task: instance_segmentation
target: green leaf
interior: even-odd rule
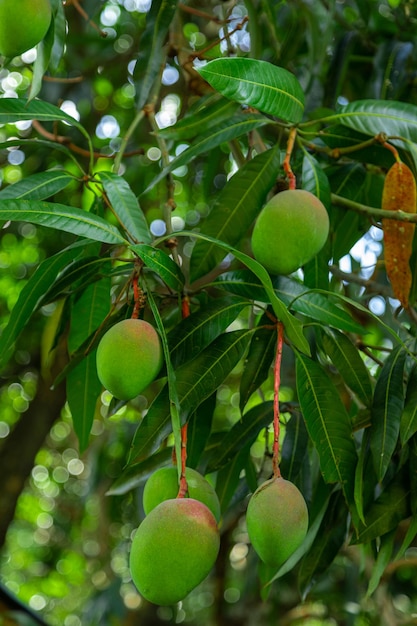
[[[67,23],[63,3],[58,1],[53,0],[52,4],[53,8],[53,16],[54,38],[51,50],[49,64],[49,70],[54,74],[58,69],[64,53],[65,47],[67,28]]]
[[[88,446],[91,429],[94,419],[97,403],[97,399],[102,389],[102,386],[97,376],[96,361],[96,353],[95,350],[68,372],[67,379],[67,399],[73,422],[74,430],[78,439],[80,451],[86,450]]]
[[[309,153],[305,153],[303,160],[302,171],[302,188],[312,193],[321,200],[322,203],[327,207],[330,205],[331,193],[329,181],[325,173],[317,160]]]
[[[331,218],[332,226],[334,231],[332,237],[332,250],[333,262],[336,263],[345,255],[349,253],[354,244],[362,237],[369,228],[369,218],[360,214],[349,211],[332,206],[331,213]],[[362,164],[353,163],[339,167],[329,176],[335,193],[352,200],[360,202],[362,200],[363,192],[366,182],[366,171]]]
[[[184,276],[180,268],[166,252],[153,246],[146,244],[139,244],[130,246],[131,250],[141,258],[145,265],[159,275],[162,280],[173,290],[181,292],[185,282]]]
[[[67,378],[67,398],[73,421],[75,431],[78,438],[81,452],[87,448],[91,429],[96,411],[97,399],[102,389],[102,385],[98,378],[96,364],[96,349],[88,354],[86,358],[69,371]],[[100,326],[110,311],[110,295],[111,285],[110,276],[105,278],[90,285],[84,290],[80,297],[74,301],[71,312],[71,321],[68,339],[68,348],[70,353],[76,351]]]
[[[8,199],[28,199],[32,201],[37,200],[44,200],[64,189],[74,180],[73,176],[62,170],[49,170],[28,176],[17,182],[4,188],[0,192],[0,201]]]
[[[261,282],[268,296],[275,314],[280,321],[284,324],[286,334],[295,347],[304,353],[309,354],[310,350],[309,344],[303,334],[302,323],[289,312],[284,304],[279,300],[274,291],[270,276],[263,266],[254,259],[244,253],[221,241],[208,236],[202,233],[182,231],[176,233],[177,236],[184,235],[204,239],[212,243],[216,243],[220,247],[231,253],[240,261],[250,269],[252,273],[256,275]],[[164,240],[163,236],[160,241]]]
[[[417,144],[417,108],[415,105],[401,102],[386,100],[359,100],[350,103],[343,107],[341,111],[337,116],[342,124],[367,135],[377,135],[380,133],[384,133],[389,136],[401,137]],[[407,149],[407,144],[401,141],[401,147]]]
[[[126,244],[127,242],[115,227],[102,218],[77,208],[56,203],[22,200],[0,200],[0,221],[24,221],[59,230],[83,237],[109,244]]]
[[[245,300],[235,297],[226,296],[224,297],[210,300],[208,304],[184,319],[168,333],[168,341],[170,348],[171,358],[174,366],[178,366],[195,357],[225,330],[236,318],[245,307],[250,305],[250,301]]]
[[[29,146],[36,150],[43,148],[50,151],[61,152],[70,160],[75,164],[78,170],[82,175],[86,175],[86,174],[74,154],[64,145],[51,141],[45,140],[38,138],[28,139],[20,138],[18,139],[10,139],[0,142],[0,149],[8,149],[12,147],[16,147],[20,148]]]
[[[277,339],[276,330],[271,328],[262,328],[263,325],[267,324],[271,325],[271,319],[265,314],[261,319],[258,325],[258,328],[252,338],[240,381],[239,396],[240,394],[239,405],[242,412],[250,397],[262,384],[269,376],[271,369],[271,365],[274,359]]]
[[[369,474],[365,473],[369,468],[369,434],[366,429],[362,437],[361,445],[358,452],[358,461],[355,472],[354,493],[354,500],[358,517],[363,524],[365,524],[364,508],[365,501],[365,497],[364,493],[366,484],[370,484]]]
[[[140,243],[151,243],[152,239],[146,219],[137,199],[126,180],[122,177],[108,171],[100,171],[98,175],[103,184],[104,189],[114,212],[119,222],[132,241]]]
[[[33,64],[33,69],[32,78],[28,98],[29,101],[33,100],[40,92],[43,84],[43,78],[48,66],[50,51],[50,47],[45,39],[39,42],[36,47],[36,58]],[[50,26],[50,31],[52,30]]]
[[[403,447],[417,431],[417,365],[414,364],[410,372],[408,379],[403,413],[402,414],[400,424],[400,437]]]
[[[165,327],[160,313],[151,289],[147,288],[147,298],[153,314],[162,343],[166,369],[167,373],[167,387],[169,399],[169,412],[171,425],[174,438],[174,445],[177,462],[178,480],[181,476],[182,441],[181,426],[185,422],[186,416],[185,412],[180,402],[176,378],[176,374],[171,361],[168,342]]]
[[[305,459],[308,449],[308,433],[302,415],[297,411],[292,413],[291,417],[285,425],[285,435],[281,450],[281,456],[280,467],[282,475],[288,480],[295,481],[302,470]]]
[[[179,140],[189,139],[205,133],[224,120],[229,120],[232,115],[236,113],[238,105],[220,97],[216,94],[214,100],[211,95],[209,100],[204,102],[203,106],[199,106],[197,110],[191,112],[174,125],[157,131],[159,135],[166,139]]]
[[[4,367],[11,355],[15,342],[24,328],[30,321],[32,315],[42,305],[44,297],[48,290],[66,266],[72,262],[77,253],[73,247],[69,247],[40,263],[35,271],[21,291],[17,301],[11,313],[9,320],[0,337],[0,367]]]
[[[257,155],[236,172],[222,190],[208,216],[202,224],[201,232],[231,245],[237,244],[246,234],[262,207],[275,181],[280,162],[280,152],[274,148]],[[222,261],[225,255],[224,251],[214,244],[200,239],[196,243],[193,249],[191,259],[191,280],[195,280],[206,274]]]
[[[147,15],[146,24],[146,28],[141,38],[140,47],[140,52],[135,66],[134,77],[137,84],[137,90],[138,96],[137,109],[140,110],[148,101],[154,82],[160,75],[162,65],[166,57],[165,45],[170,25],[175,14],[177,4],[177,0],[153,0],[150,11]]]
[[[376,590],[387,566],[390,562],[392,558],[397,533],[397,529],[394,530],[381,537],[381,541],[378,550],[377,558],[373,567],[366,594],[367,597],[371,596]]]
[[[302,120],[304,109],[304,94],[301,86],[295,76],[285,69],[260,60],[238,57],[240,58],[224,58],[216,59],[197,69],[201,76],[215,89],[227,98],[245,105],[253,107],[263,112],[295,124]]]
[[[327,509],[311,547],[303,559],[300,566],[298,577],[298,581],[301,588],[305,593],[309,591],[311,587],[321,574],[326,571],[334,560],[346,539],[348,511],[342,497],[341,491],[336,491],[331,495]]]
[[[253,444],[261,430],[273,422],[273,401],[267,401],[255,406],[245,413],[242,417],[222,438],[218,443],[218,447],[214,450],[208,463],[207,472],[216,471],[229,464],[236,455],[238,451],[245,447]]]
[[[410,545],[414,543],[417,535],[417,518],[414,514],[410,520],[407,530],[404,536],[400,547],[399,547],[394,560],[397,561],[401,559],[404,555],[406,551],[410,546]]]
[[[143,484],[156,469],[163,467],[172,466],[173,447],[166,447],[139,463],[131,465],[124,469],[106,492],[106,496],[115,495],[122,495],[137,488]]]
[[[399,523],[410,515],[410,507],[409,503],[410,493],[407,477],[404,471],[400,471],[385,488],[379,496],[365,512],[365,524],[359,524],[357,533],[352,539],[351,544],[367,543],[376,539],[397,528]]]
[[[380,372],[376,383],[372,408],[372,421],[370,429],[370,448],[378,481],[382,480],[387,470],[396,447],[400,428],[400,423],[404,405],[404,389],[403,378],[406,353],[399,345],[387,358]]]
[[[55,301],[57,298],[64,297],[83,289],[88,284],[96,280],[104,274],[109,274],[111,270],[108,264],[108,259],[104,258],[83,256],[82,258],[78,258],[66,266],[59,276],[45,293],[44,304]]]
[[[240,330],[222,334],[195,358],[176,369],[176,383],[181,411],[181,419],[184,424],[190,415],[201,403],[215,392],[239,361],[247,347],[251,333],[247,330]],[[144,419],[138,428],[133,441],[129,459],[129,463],[136,462],[157,450],[171,430],[170,417],[170,404],[168,390],[166,385],[152,403]]]
[[[309,435],[315,446],[319,457],[321,471],[325,481],[329,483],[340,483],[349,505],[353,494],[354,474],[357,459],[350,420],[346,410],[337,391],[329,377],[318,363],[302,355],[297,355],[296,368],[296,376],[297,392],[301,408]]]
[[[344,334],[335,330],[326,329],[322,337],[322,341],[325,352],[330,358],[342,377],[345,385],[354,393],[361,403],[366,406],[370,406],[372,399],[372,386],[368,370],[357,349],[349,338]]]
[[[198,136],[191,145],[172,160],[153,180],[144,192],[146,193],[168,174],[181,166],[187,165],[197,156],[201,154],[212,150],[222,144],[248,133],[253,130],[272,122],[262,115],[251,113],[242,113],[235,115],[212,128],[206,133]]]
[[[276,296],[288,307],[297,312],[301,313],[314,320],[321,322],[326,325],[350,332],[361,334],[365,332],[364,328],[353,320],[350,314],[332,301],[334,297],[334,292],[324,293],[307,290],[303,284],[290,277],[273,277],[273,285]],[[250,270],[236,270],[229,272],[225,272],[215,279],[215,284],[224,287],[229,292],[263,302],[270,302],[270,298],[263,287],[261,282]]]
[[[80,123],[73,117],[67,114],[57,107],[49,103],[39,100],[33,100],[29,102],[25,99],[21,98],[2,98],[0,104],[0,124],[6,124],[35,119],[42,122],[49,121],[53,121],[57,122],[61,121],[77,128],[84,136],[89,137],[88,133]]]
[[[352,332],[358,334],[363,334],[366,332],[363,326],[357,323],[347,311],[333,301],[337,297],[333,292],[308,290],[305,286],[298,282],[286,277],[281,277],[276,283],[277,285],[276,294],[292,309],[326,325],[348,332]]]
[[[228,465],[218,471],[216,483],[216,492],[218,496],[222,513],[226,512],[232,500],[238,492],[238,486],[241,479],[240,477],[249,457],[249,447],[244,448],[239,450],[237,454],[233,457]]]
[[[214,412],[216,407],[216,391],[197,407],[197,408],[192,414],[188,423],[187,434],[187,466],[197,469],[202,455],[210,436],[212,425]]]

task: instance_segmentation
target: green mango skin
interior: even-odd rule
[[[132,543],[129,562],[132,579],[140,594],[150,602],[163,606],[173,605],[182,600],[207,577],[217,559],[220,543],[219,533],[216,521],[212,513],[203,503],[191,498],[178,498],[164,501],[151,511],[144,519],[137,530]]]
[[[163,352],[161,342],[158,334],[154,327],[146,321],[135,319],[126,319],[115,324],[102,337],[97,348],[96,361],[98,378],[104,387],[119,400],[131,400],[142,392],[157,376],[161,368],[163,360]]]
[[[296,486],[291,482],[280,477],[270,479],[259,486],[250,499],[246,514],[246,521],[248,534],[254,549],[260,558],[266,565],[276,568],[280,567],[302,543],[307,533],[308,525],[308,509],[303,496]]]
[[[176,498],[179,490],[177,467],[165,467],[157,470],[150,476],[145,485],[143,495],[143,506],[145,514],[148,515],[157,505],[166,500]],[[188,497],[195,499],[205,504],[213,514],[217,522],[220,520],[221,513],[219,500],[214,488],[205,477],[195,470],[191,468],[186,468],[186,477],[188,489]]]
[[[13,58],[37,45],[45,36],[48,30],[51,20],[51,6],[49,0],[0,0],[0,54],[8,58]]]
[[[256,260],[264,266],[271,274],[284,275],[290,274],[315,257],[323,247],[327,239],[329,231],[329,218],[326,209],[319,199],[308,191],[299,189],[280,192],[271,198],[261,211],[255,223],[251,241],[253,254]]]

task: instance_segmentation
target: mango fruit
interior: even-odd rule
[[[119,400],[131,400],[143,391],[157,376],[161,368],[163,360],[163,354],[161,342],[158,333],[152,325],[144,320],[134,319],[125,319],[112,326],[103,336],[98,345],[96,357],[97,372],[99,380],[107,390]]]
[[[327,239],[329,231],[329,218],[326,208],[316,196],[305,190],[298,189],[282,191],[271,198],[265,205],[258,216],[253,229],[251,241],[253,255],[271,274],[284,275],[290,274],[315,257],[323,247]]]
[[[176,498],[163,501],[146,516],[139,526],[132,541],[129,562],[132,579],[140,594],[150,602],[163,606],[173,605],[182,600],[207,577],[217,558],[220,544],[219,532],[216,521],[212,513],[203,503],[191,498]]]
[[[306,535],[308,527],[308,509],[303,496],[297,487],[291,482],[279,477],[268,480],[259,486],[250,498],[246,514],[247,531],[254,549],[262,561],[267,565],[278,569],[293,553],[302,543]]]
[[[52,14],[51,9],[50,0],[0,0],[0,54],[8,58],[12,58],[28,50],[38,44],[45,36],[49,28]]]

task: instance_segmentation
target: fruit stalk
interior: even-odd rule
[[[186,470],[187,448],[187,440],[188,422],[181,427],[181,456],[180,463],[181,465],[180,470],[179,491],[177,497],[182,498],[186,496],[188,492],[188,486],[186,476]]]
[[[134,308],[131,317],[133,319],[138,319],[141,305],[141,295],[140,288],[138,282],[138,276],[139,275],[135,274],[132,281],[134,298]]]
[[[296,187],[296,178],[291,167],[290,161],[294,147],[295,140],[297,132],[297,130],[294,126],[289,132],[289,134],[286,149],[286,153],[283,162],[283,168],[285,172],[288,179],[288,188],[293,191]]]
[[[274,368],[274,416],[273,427],[274,431],[273,452],[273,456],[272,460],[273,466],[273,473],[275,478],[279,478],[281,475],[279,464],[279,456],[280,448],[279,444],[280,428],[280,419],[279,396],[281,376],[281,367],[283,346],[284,328],[282,323],[278,321],[277,328],[277,343],[276,356]]]

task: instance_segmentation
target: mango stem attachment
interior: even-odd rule
[[[292,154],[294,147],[297,131],[296,127],[292,127],[289,132],[286,148],[286,153],[283,162],[283,168],[286,175],[288,179],[288,188],[293,191],[296,187],[296,177],[292,169],[290,162]]]
[[[184,498],[187,494],[188,490],[188,486],[186,478],[186,469],[187,447],[187,434],[188,422],[182,426],[181,431],[181,460],[180,458],[181,468],[179,486],[179,490],[177,498]]]

